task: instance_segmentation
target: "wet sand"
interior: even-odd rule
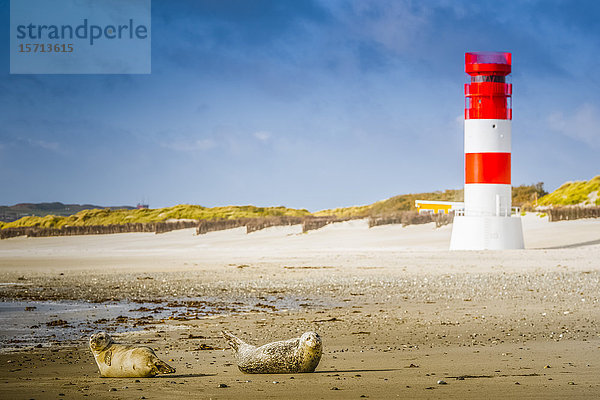
[[[126,302],[132,305],[119,322],[113,314],[103,323],[86,316],[78,339],[61,340],[60,331],[69,328],[55,325],[56,338],[48,338],[41,348],[18,342],[22,347],[0,353],[0,398],[119,398],[123,399],[200,398],[518,398],[597,398],[600,394],[600,310],[600,220],[585,220],[550,223],[530,214],[523,220],[527,250],[491,252],[447,252],[451,226],[436,229],[431,225],[405,227],[385,226],[368,229],[364,221],[351,221],[301,235],[299,227],[272,228],[246,235],[241,229],[194,236],[192,229],[161,234],[129,234],[50,238],[18,238],[0,241],[0,295],[4,301],[17,300],[33,304],[42,301],[76,301],[102,305]],[[245,375],[239,371],[218,332],[225,328],[256,344],[297,336],[307,330],[317,330],[324,340],[324,354],[315,374],[285,375]],[[148,344],[157,349],[157,354],[177,369],[177,374],[148,379],[101,379],[85,339],[96,326],[115,331],[119,342]],[[139,324],[140,318],[154,316],[152,323]],[[129,312],[142,303],[148,311]],[[152,305],[168,311],[153,314]],[[55,319],[49,314],[42,325]]]

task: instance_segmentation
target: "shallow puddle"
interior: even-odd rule
[[[155,328],[170,320],[185,321],[203,318],[213,315],[235,314],[249,312],[274,312],[286,309],[295,309],[316,305],[304,299],[288,299],[280,297],[274,297],[232,302],[226,302],[222,300],[190,299],[183,299],[152,303],[122,302],[97,303],[78,301],[0,301],[0,352],[4,352],[33,347],[47,347],[58,341],[62,344],[77,343],[87,339],[92,333],[103,330],[109,332],[121,332]]]

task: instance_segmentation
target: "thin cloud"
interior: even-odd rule
[[[267,141],[271,138],[271,134],[269,132],[263,131],[258,131],[253,134],[253,136],[257,139],[262,142],[266,142]]]
[[[598,106],[588,103],[584,103],[570,114],[566,115],[562,112],[556,112],[548,116],[548,124],[549,128],[566,136],[577,140],[587,144],[595,148],[600,148],[600,110]]]
[[[161,143],[162,147],[168,148],[172,150],[182,152],[205,151],[215,148],[217,144],[214,140],[210,139],[197,139],[199,140],[185,141],[176,141],[165,143]]]
[[[27,139],[27,143],[28,142],[30,146],[37,147],[47,150],[56,152],[60,151],[60,147],[59,143],[55,142],[50,142],[42,140]]]

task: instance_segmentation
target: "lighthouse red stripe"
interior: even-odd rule
[[[465,184],[477,183],[492,184],[511,184],[511,153],[465,153]]]

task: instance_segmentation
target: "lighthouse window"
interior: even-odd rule
[[[493,124],[492,127],[494,130],[496,128],[496,124]]]
[[[506,79],[505,80],[505,76],[497,75],[476,75],[471,77],[471,82],[494,82],[505,83]]]

